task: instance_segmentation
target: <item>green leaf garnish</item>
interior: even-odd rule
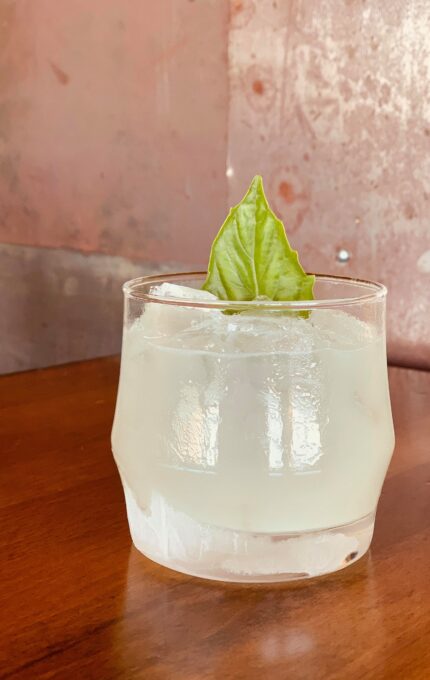
[[[232,208],[214,241],[211,250],[207,278],[202,287],[223,300],[249,301],[266,299],[276,301],[309,300],[313,299],[314,276],[306,274],[299,262],[297,252],[292,250],[286,236],[283,224],[272,212],[265,196],[261,176],[255,176],[248,191],[240,203]]]

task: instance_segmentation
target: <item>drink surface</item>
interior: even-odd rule
[[[141,317],[124,331],[120,384],[112,439],[114,455],[124,483],[140,511],[147,517],[154,515],[155,525],[165,517],[175,516],[184,530],[194,525],[237,531],[271,533],[303,532],[334,527],[358,520],[374,512],[394,443],[386,370],[385,339],[374,327],[341,310],[317,309],[306,318],[275,312],[226,315],[219,310],[189,308],[148,302]]]

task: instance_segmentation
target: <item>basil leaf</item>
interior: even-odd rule
[[[286,236],[283,224],[272,212],[265,196],[261,176],[255,176],[248,191],[240,203],[232,208],[213,243],[208,268],[208,276],[202,288],[212,293],[222,300],[250,301],[258,299],[265,299],[277,301],[308,300],[313,299],[314,276],[306,274],[299,262],[297,252],[292,250]]]

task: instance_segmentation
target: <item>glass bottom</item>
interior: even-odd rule
[[[132,539],[136,548],[150,559],[170,569],[190,575],[207,579],[232,582],[255,583],[282,582],[315,577],[340,570],[361,558],[369,548],[373,535],[375,514],[371,513],[365,517],[349,524],[321,530],[293,533],[256,533],[226,529],[200,524],[182,513],[174,511],[161,497],[152,503],[150,512],[144,512],[137,504],[130,490],[124,485],[128,518]]]

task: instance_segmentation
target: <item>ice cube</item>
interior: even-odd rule
[[[160,302],[146,302],[143,314],[139,320],[140,330],[144,332],[145,336],[151,338],[175,335],[180,332],[203,320],[209,314],[216,315],[221,313],[217,310],[208,308],[176,305],[162,302],[162,298],[173,298],[186,301],[217,301],[216,296],[203,290],[164,282],[151,288],[151,295],[160,298]]]
[[[163,282],[162,284],[152,287],[150,291],[151,295],[158,297],[166,297],[184,299],[188,300],[211,301],[217,300],[216,296],[206,290],[193,288],[191,287],[168,283],[169,282]]]
[[[324,340],[325,345],[331,348],[347,349],[360,347],[374,340],[376,330],[372,325],[361,320],[350,313],[339,310],[318,309],[311,313],[310,320],[311,324]]]
[[[128,486],[124,484],[128,518],[133,541],[137,548],[155,560],[174,566],[175,562],[183,565],[188,564],[202,572],[209,572],[220,567],[225,573],[238,576],[260,576],[290,573],[299,575],[314,576],[336,570],[345,565],[345,556],[362,551],[358,537],[339,530],[299,535],[272,536],[247,532],[236,532],[198,522],[185,514],[177,511],[159,494],[154,492],[150,508],[145,511],[140,508]]]

